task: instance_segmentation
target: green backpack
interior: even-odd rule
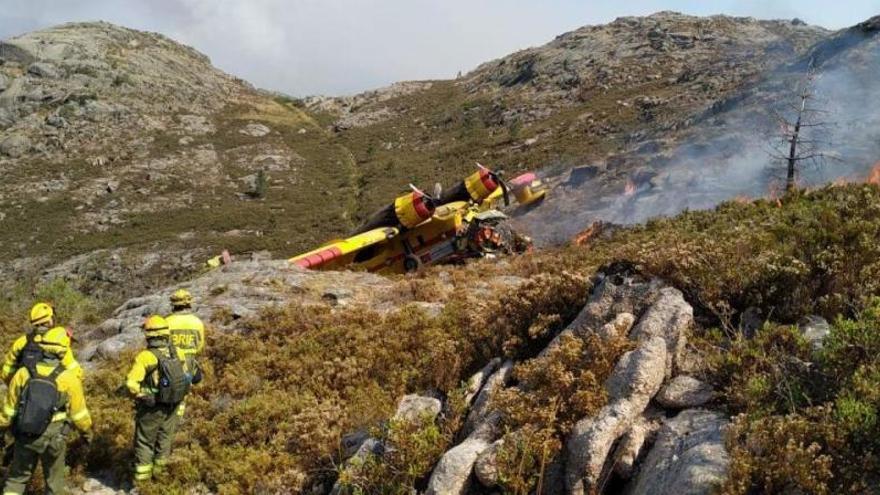
[[[164,355],[156,349],[150,349],[158,361],[158,377],[156,400],[157,404],[174,405],[181,403],[189,392],[191,384],[191,380],[184,367],[184,363],[178,358],[176,349],[171,345],[168,346],[169,356]]]

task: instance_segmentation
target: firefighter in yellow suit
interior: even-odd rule
[[[205,348],[205,327],[201,319],[192,313],[193,297],[190,292],[184,289],[178,289],[171,295],[170,300],[172,308],[172,313],[165,317],[169,328],[172,343],[175,347],[183,352],[186,357],[187,366],[191,373],[201,378],[201,369],[197,358]],[[180,414],[183,415],[185,410],[185,404],[181,404]]]
[[[184,403],[170,404],[159,403],[156,399],[159,385],[159,360],[157,353],[168,359],[171,352],[176,353],[177,359],[184,363],[184,370],[189,372],[186,366],[186,357],[181,350],[171,345],[167,322],[162,316],[149,316],[142,326],[147,340],[147,348],[136,355],[133,365],[127,375],[126,386],[136,402],[135,415],[135,431],[134,448],[135,454],[134,477],[135,482],[150,479],[154,474],[161,474],[169,460],[175,433],[184,410]]]
[[[66,493],[65,478],[65,460],[68,425],[70,421],[85,436],[87,442],[91,440],[92,419],[87,408],[81,381],[76,370],[64,369],[62,359],[70,352],[70,340],[65,329],[57,326],[36,338],[44,355],[35,365],[19,368],[9,384],[0,418],[0,429],[9,428],[13,423],[21,427],[33,410],[31,405],[18,404],[23,395],[31,396],[31,404],[38,402],[39,398],[34,399],[37,390],[46,392],[46,388],[30,388],[30,392],[24,392],[34,372],[44,381],[54,382],[57,392],[51,390],[51,397],[55,399],[55,406],[46,412],[52,416],[44,416],[49,422],[41,434],[26,435],[15,431],[15,441],[12,459],[3,489],[3,495],[16,495],[24,493],[38,462],[42,462],[42,466],[47,488],[46,493],[53,494]]]
[[[29,318],[32,328],[28,333],[16,339],[6,354],[3,366],[0,370],[0,379],[8,385],[17,370],[25,364],[23,360],[34,365],[40,356],[40,346],[34,342],[34,336],[43,335],[50,331],[61,331],[67,334],[65,327],[55,326],[55,316],[53,307],[46,303],[36,303],[29,312]],[[75,370],[79,379],[82,379],[82,369],[68,346],[67,351],[61,359],[61,364],[68,370]]]
[[[172,313],[165,317],[171,334],[172,343],[189,357],[195,358],[202,352],[205,346],[205,328],[203,323],[197,316],[192,313],[193,297],[186,289],[180,289],[171,294]]]

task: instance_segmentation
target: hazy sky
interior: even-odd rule
[[[207,54],[217,66],[258,86],[297,95],[352,93],[389,84],[394,81],[454,77],[459,70],[465,72],[484,62],[523,48],[543,44],[557,35],[584,25],[604,23],[625,15],[644,15],[664,9],[700,15],[720,13],[768,18],[798,18],[833,29],[848,26],[880,13],[880,0],[729,0],[719,1],[675,0],[640,0],[605,2],[566,0],[87,0],[0,0],[0,39],[36,29],[74,20],[104,20],[135,28],[164,33]]]

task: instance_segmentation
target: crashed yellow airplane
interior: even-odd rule
[[[300,267],[311,269],[331,269],[352,268],[384,273],[402,273],[415,271],[426,265],[491,255],[501,252],[521,252],[529,248],[531,241],[501,224],[507,217],[497,209],[499,202],[509,203],[509,194],[513,195],[522,207],[535,204],[544,198],[547,190],[534,173],[526,173],[506,182],[496,173],[478,164],[478,170],[447,191],[436,191],[433,197],[412,186],[411,192],[397,198],[393,203],[378,211],[348,238],[331,241],[319,248],[289,259]]]

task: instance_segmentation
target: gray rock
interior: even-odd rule
[[[656,402],[663,407],[670,409],[686,409],[701,406],[713,399],[715,395],[714,389],[708,384],[687,375],[679,375],[674,378],[665,385],[660,391],[655,398]]]
[[[63,128],[67,126],[67,121],[62,117],[56,114],[51,114],[46,119],[46,124],[53,127],[59,128]]]
[[[614,472],[623,479],[630,479],[635,471],[636,464],[646,451],[645,446],[652,443],[655,435],[660,426],[659,421],[647,418],[644,414],[634,421],[629,431],[622,437],[614,455]]]
[[[427,316],[434,318],[439,316],[443,311],[445,304],[437,302],[417,301],[411,304],[416,307],[423,311]]]
[[[393,417],[394,420],[410,422],[414,423],[424,420],[434,420],[439,414],[442,408],[442,404],[437,398],[421,396],[415,394],[411,394],[403,397],[398,404],[397,409]]]
[[[256,312],[252,310],[247,307],[240,304],[235,304],[230,307],[231,316],[235,319],[249,318],[256,315]]]
[[[12,158],[16,158],[20,157],[30,150],[31,146],[31,142],[26,136],[19,134],[14,134],[0,141],[0,155],[8,156]]]
[[[262,137],[267,135],[271,132],[270,128],[262,124],[256,123],[250,123],[244,127],[239,130],[239,133],[249,136],[254,137]]]
[[[45,78],[56,78],[60,76],[61,72],[55,65],[47,62],[35,62],[28,67],[27,72],[32,75]]]
[[[480,454],[490,447],[490,442],[483,439],[470,437],[463,442],[446,452],[435,467],[428,484],[426,495],[459,495],[465,493],[470,483],[474,464]]]
[[[721,414],[698,409],[683,411],[675,417],[665,421],[658,434],[654,444],[635,478],[626,491],[626,495],[705,495],[710,493],[725,481],[730,460],[724,446],[724,434],[729,420]]]
[[[635,322],[635,316],[630,313],[623,312],[617,315],[614,320],[602,326],[597,333],[604,339],[609,339],[628,334]]]
[[[8,77],[1,73],[0,74],[0,92],[1,92],[5,91],[8,87],[9,85],[9,81]]]
[[[105,340],[98,345],[96,351],[96,355],[104,359],[116,359],[124,350],[135,348],[144,345],[144,339],[139,331],[122,333]]]
[[[473,467],[479,455],[487,449],[500,436],[500,428],[501,414],[496,411],[491,411],[480,417],[475,426],[467,438],[444,454],[433,470],[426,494],[461,494],[466,492],[471,483]]]
[[[477,395],[483,387],[487,380],[498,368],[501,363],[500,358],[494,358],[480,370],[470,377],[467,383],[467,390],[465,396],[465,402],[469,407],[477,396]]]
[[[827,320],[819,316],[814,315],[810,315],[801,319],[798,324],[798,327],[804,337],[809,341],[813,348],[817,350],[822,348],[824,340],[831,333],[831,327]]]
[[[107,102],[92,100],[90,100],[82,106],[82,112],[85,118],[86,118],[93,122],[97,122],[105,119],[114,114],[118,113],[119,109],[113,104]]]
[[[111,318],[101,323],[97,328],[93,336],[111,336],[119,333],[122,329],[122,321],[115,318]]]
[[[464,425],[459,435],[461,438],[469,436],[479,428],[486,420],[489,416],[490,406],[491,399],[494,393],[507,385],[511,377],[513,366],[513,361],[506,361],[501,367],[490,376],[474,401],[473,406],[469,412]]]
[[[566,442],[566,469],[565,478],[566,492],[576,495],[591,493],[597,488],[607,458],[615,441],[626,433],[630,428],[634,419],[642,413],[632,402],[624,400],[606,406],[594,417],[585,418],[576,423]]]
[[[196,135],[203,135],[215,133],[215,127],[205,116],[197,115],[182,115],[179,119],[181,127],[189,134]]]
[[[654,336],[643,342],[638,349],[625,353],[606,382],[610,403],[594,417],[585,418],[576,423],[566,442],[566,487],[569,492],[578,495],[591,492],[597,487],[607,459],[616,441],[632,428],[633,423],[644,411],[663,383],[667,357],[666,342],[662,336]]]
[[[504,439],[499,439],[491,444],[487,449],[480,453],[475,462],[474,467],[474,473],[478,481],[484,486],[490,488],[497,486],[498,482],[498,473],[497,456],[504,443]]]
[[[374,438],[366,438],[360,445],[354,455],[346,461],[343,470],[349,469],[354,465],[361,465],[371,456],[382,456],[385,452],[385,446],[378,440]],[[330,493],[332,495],[341,495],[343,492],[343,486],[337,481],[334,485]]]
[[[353,296],[353,292],[351,289],[344,287],[332,287],[325,290],[321,297],[329,304],[335,306],[344,306],[348,304]]]
[[[662,337],[652,337],[641,344],[637,349],[625,353],[619,360],[605,384],[609,397],[609,401],[627,399],[643,405],[643,410],[662,386],[667,355],[667,346]]]
[[[342,456],[347,459],[355,454],[360,448],[362,444],[370,438],[368,432],[364,430],[360,430],[344,435],[341,440]]]
[[[588,302],[572,323],[556,336],[545,349],[541,351],[540,356],[544,356],[558,346],[562,339],[569,335],[584,338],[593,333],[602,332],[603,327],[614,317],[622,313],[641,314],[656,298],[663,283],[658,280],[643,282],[628,278],[616,281],[616,277],[603,277],[593,291]]]
[[[685,300],[682,293],[674,288],[668,287],[662,289],[658,298],[648,309],[630,333],[630,338],[638,341],[659,336],[666,340],[668,352],[666,373],[667,377],[671,375],[684,351],[688,333],[693,324],[693,309]]]
[[[26,78],[20,77],[12,80],[4,91],[0,95],[0,108],[15,109],[20,108],[20,101],[24,100],[29,89],[25,82]]]
[[[108,474],[105,479],[89,477],[77,488],[72,488],[70,491],[71,495],[122,495],[130,492],[131,486],[122,487],[115,483],[108,481],[108,479],[112,479],[112,475]]]
[[[10,109],[0,106],[0,128],[6,128],[12,126],[16,121],[16,117],[14,113]]]

